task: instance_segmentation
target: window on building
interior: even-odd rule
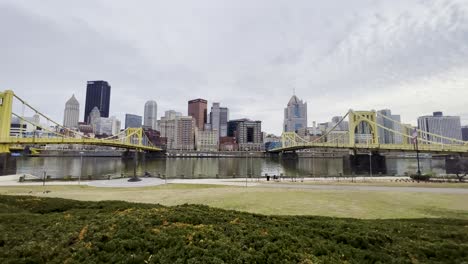
[[[299,106],[297,103],[294,107],[294,113],[295,117],[299,118],[300,116],[300,111]]]
[[[253,143],[254,141],[254,128],[252,127],[248,127],[247,130],[247,143]]]

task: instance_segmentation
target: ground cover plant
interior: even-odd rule
[[[202,205],[183,205],[168,207],[157,205],[131,203],[118,201],[89,202],[52,198],[44,198],[25,196],[0,196],[0,263],[197,263],[416,263],[462,263],[468,261],[468,221],[461,219],[411,219],[365,220],[309,216],[267,216],[213,208]]]

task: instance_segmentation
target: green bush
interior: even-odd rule
[[[431,179],[432,175],[428,174],[423,174],[419,175],[417,174],[413,174],[409,176],[411,177],[410,178],[417,181],[429,181]]]
[[[468,220],[444,219],[375,220],[344,219],[312,216],[266,216],[212,208],[200,205],[183,205],[171,207],[156,205],[127,203],[119,201],[87,202],[53,198],[44,198],[21,196],[0,196],[0,263],[105,263],[111,262],[126,263],[442,263],[463,263],[468,257],[468,234],[462,231],[468,226]]]

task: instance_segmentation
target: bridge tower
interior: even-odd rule
[[[133,144],[142,145],[143,141],[143,129],[141,128],[128,128],[126,133],[127,135],[126,143],[129,144]],[[130,135],[132,136],[129,136]]]
[[[0,153],[9,153],[9,144],[7,143],[10,139],[10,129],[11,123],[12,107],[14,94],[10,89],[0,93],[0,142],[4,142],[0,144]]]
[[[370,129],[370,132],[372,136],[372,142],[368,142],[371,144],[378,144],[379,142],[378,135],[378,131],[376,123],[376,112],[374,111],[351,111],[350,109],[349,116],[349,144],[354,145],[356,141],[355,142],[355,137],[356,131],[358,127],[362,122],[367,123]]]

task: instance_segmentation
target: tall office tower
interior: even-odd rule
[[[200,99],[196,99],[188,101],[188,115],[193,117],[195,119],[195,123],[196,127],[200,130],[204,130],[204,126],[207,122],[207,101],[199,98]]]
[[[419,129],[423,131],[421,136],[422,138],[430,141],[448,144],[453,143],[447,139],[443,139],[426,133],[430,133],[446,137],[455,139],[462,140],[461,129],[461,124],[459,116],[443,116],[443,112],[434,112],[432,116],[422,116],[418,118],[418,125]]]
[[[229,129],[229,136],[235,137],[238,144],[239,150],[244,151],[261,151],[264,149],[263,140],[263,135],[261,129],[261,121],[254,121],[247,119],[239,119],[237,120],[231,120],[228,125]]]
[[[301,100],[294,94],[289,101],[286,108],[284,110],[284,115],[283,132],[297,132],[299,129],[307,127],[307,103]]]
[[[142,117],[138,115],[130,114],[126,114],[125,117],[125,129],[130,128],[138,128],[142,127]]]
[[[84,122],[90,123],[89,119],[89,115],[93,108],[96,107],[99,109],[102,117],[109,117],[110,97],[111,90],[111,86],[105,81],[87,81],[87,86],[85,108]]]
[[[223,137],[227,136],[227,132],[228,126],[227,124],[229,119],[229,113],[228,108],[224,107],[220,107],[220,103],[213,103],[212,108],[211,106],[210,119],[211,129],[214,130],[218,130],[220,135],[218,136]]]
[[[468,126],[464,126],[461,128],[462,132],[462,140],[464,141],[468,141]]]
[[[392,115],[391,110],[387,109],[382,110],[378,111],[378,115],[376,119],[377,123],[384,127],[378,127],[379,143],[384,144],[403,144],[403,136],[397,133],[390,131],[391,130],[401,133],[404,133],[401,124],[400,126],[401,119],[401,115]]]
[[[144,112],[144,126],[148,128],[150,128],[154,130],[157,130],[157,104],[154,100],[150,100],[145,103]]]
[[[73,94],[72,97],[66,102],[65,106],[64,115],[64,119],[63,123],[64,127],[71,128],[78,128],[79,116],[79,103]]]

